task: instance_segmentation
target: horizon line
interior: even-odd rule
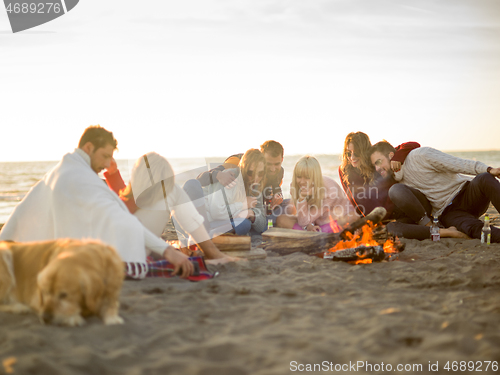
[[[289,157],[294,157],[307,155],[316,156],[337,156],[341,155],[340,151],[339,153],[312,153],[296,154],[298,153],[290,154],[285,154],[284,158]],[[484,152],[500,152],[500,149],[485,149],[481,150],[439,150],[446,153],[467,152],[465,153]],[[219,156],[215,156],[183,157],[165,157],[166,159],[187,160],[200,159],[207,158],[205,159],[223,158],[227,158],[227,155],[223,156]],[[58,162],[62,159],[58,159],[56,160],[0,160],[0,163],[18,163],[41,162]],[[118,158],[114,160],[124,161],[137,160],[137,156],[133,158]],[[427,147],[426,145],[421,147]]]

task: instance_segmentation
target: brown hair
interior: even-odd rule
[[[284,156],[284,150],[283,146],[279,143],[273,140],[269,140],[265,142],[260,146],[260,151],[263,153],[267,153],[269,154],[273,157]]]
[[[108,144],[113,146],[113,150],[117,148],[117,140],[113,137],[113,133],[108,131],[99,125],[87,127],[84,132],[80,139],[78,147],[80,148],[84,146],[87,142],[91,142],[94,146],[96,150],[100,148],[104,147]]]
[[[242,157],[240,161],[239,166],[245,186],[245,191],[248,196],[250,188],[248,181],[247,172],[254,163],[256,168],[259,163],[263,163],[264,167],[264,178],[260,184],[259,191],[261,191],[265,185],[266,167],[266,163],[264,155],[259,150],[255,149],[248,149]]]
[[[364,179],[365,183],[367,183],[373,179],[374,169],[368,161],[368,151],[372,145],[368,136],[362,132],[351,132],[346,137],[343,152],[341,158],[341,164],[340,169],[343,174],[343,179],[345,183],[348,183],[349,174],[355,170],[355,169],[350,162],[347,156],[348,147],[351,142],[354,147],[354,151],[360,158],[360,164],[359,171]]]
[[[383,140],[370,147],[369,151],[368,152],[368,157],[372,157],[370,156],[375,152],[379,152],[388,157],[390,152],[394,153],[396,152],[395,148],[388,142],[384,140]]]

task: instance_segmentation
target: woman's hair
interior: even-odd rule
[[[341,164],[340,168],[343,175],[343,179],[345,183],[348,183],[349,174],[355,169],[351,164],[347,156],[348,147],[351,142],[354,147],[354,152],[360,157],[360,164],[359,171],[367,184],[373,177],[373,168],[369,162],[368,152],[371,146],[369,136],[362,132],[352,132],[347,135],[344,143],[344,147],[341,159]]]
[[[310,206],[314,205],[320,207],[324,198],[326,193],[320,164],[316,158],[312,156],[303,156],[296,164],[294,168],[291,186],[291,193],[293,202],[296,208],[299,199],[300,189],[297,183],[297,178],[304,177],[310,179],[313,187],[313,194],[308,200],[308,205]]]
[[[250,193],[249,179],[247,174],[250,167],[255,163],[255,169],[259,163],[263,163],[264,167],[264,175],[259,187],[255,191],[255,187],[252,187],[252,190],[255,194],[256,192],[261,193],[266,182],[266,161],[264,155],[257,149],[248,149],[242,157],[240,161],[239,166],[245,186],[245,191],[247,195],[255,195]]]
[[[151,152],[144,155],[136,161],[133,167],[129,184],[125,188],[120,191],[120,197],[126,201],[135,199],[136,205],[143,208],[148,207],[160,200],[165,200],[167,196],[172,190],[174,186],[175,180],[173,169],[167,159],[156,153]]]

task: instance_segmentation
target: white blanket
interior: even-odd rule
[[[130,214],[127,208],[119,198],[98,176],[91,168],[85,154],[80,155],[84,151],[76,149],[73,153],[66,154],[60,163],[35,185],[13,212],[0,233],[0,240],[27,241],[35,241],[65,238],[85,239],[87,238],[98,239],[114,247],[125,262],[146,262],[146,247],[160,253],[166,248],[166,243],[147,230],[136,217]]]

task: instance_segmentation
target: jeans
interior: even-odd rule
[[[389,190],[389,197],[396,207],[391,217],[397,221],[387,224],[388,231],[400,237],[422,240],[430,238],[430,227],[425,226],[430,220],[432,210],[432,206],[423,193],[418,190],[403,184],[399,183],[392,186]]]
[[[276,221],[277,217],[283,214],[287,214],[287,207],[290,205],[291,199],[284,199],[280,204],[273,209],[270,215],[267,215],[267,220],[272,220],[274,226],[276,225]]]
[[[478,175],[471,181],[465,185],[440,217],[441,222],[447,227],[454,226],[459,230],[465,233],[472,238],[480,238],[482,228],[484,224],[479,218],[489,208],[490,201],[499,213],[500,211],[500,182],[493,176],[489,173],[483,173]],[[495,227],[491,226],[491,242],[500,242],[500,229]]]

